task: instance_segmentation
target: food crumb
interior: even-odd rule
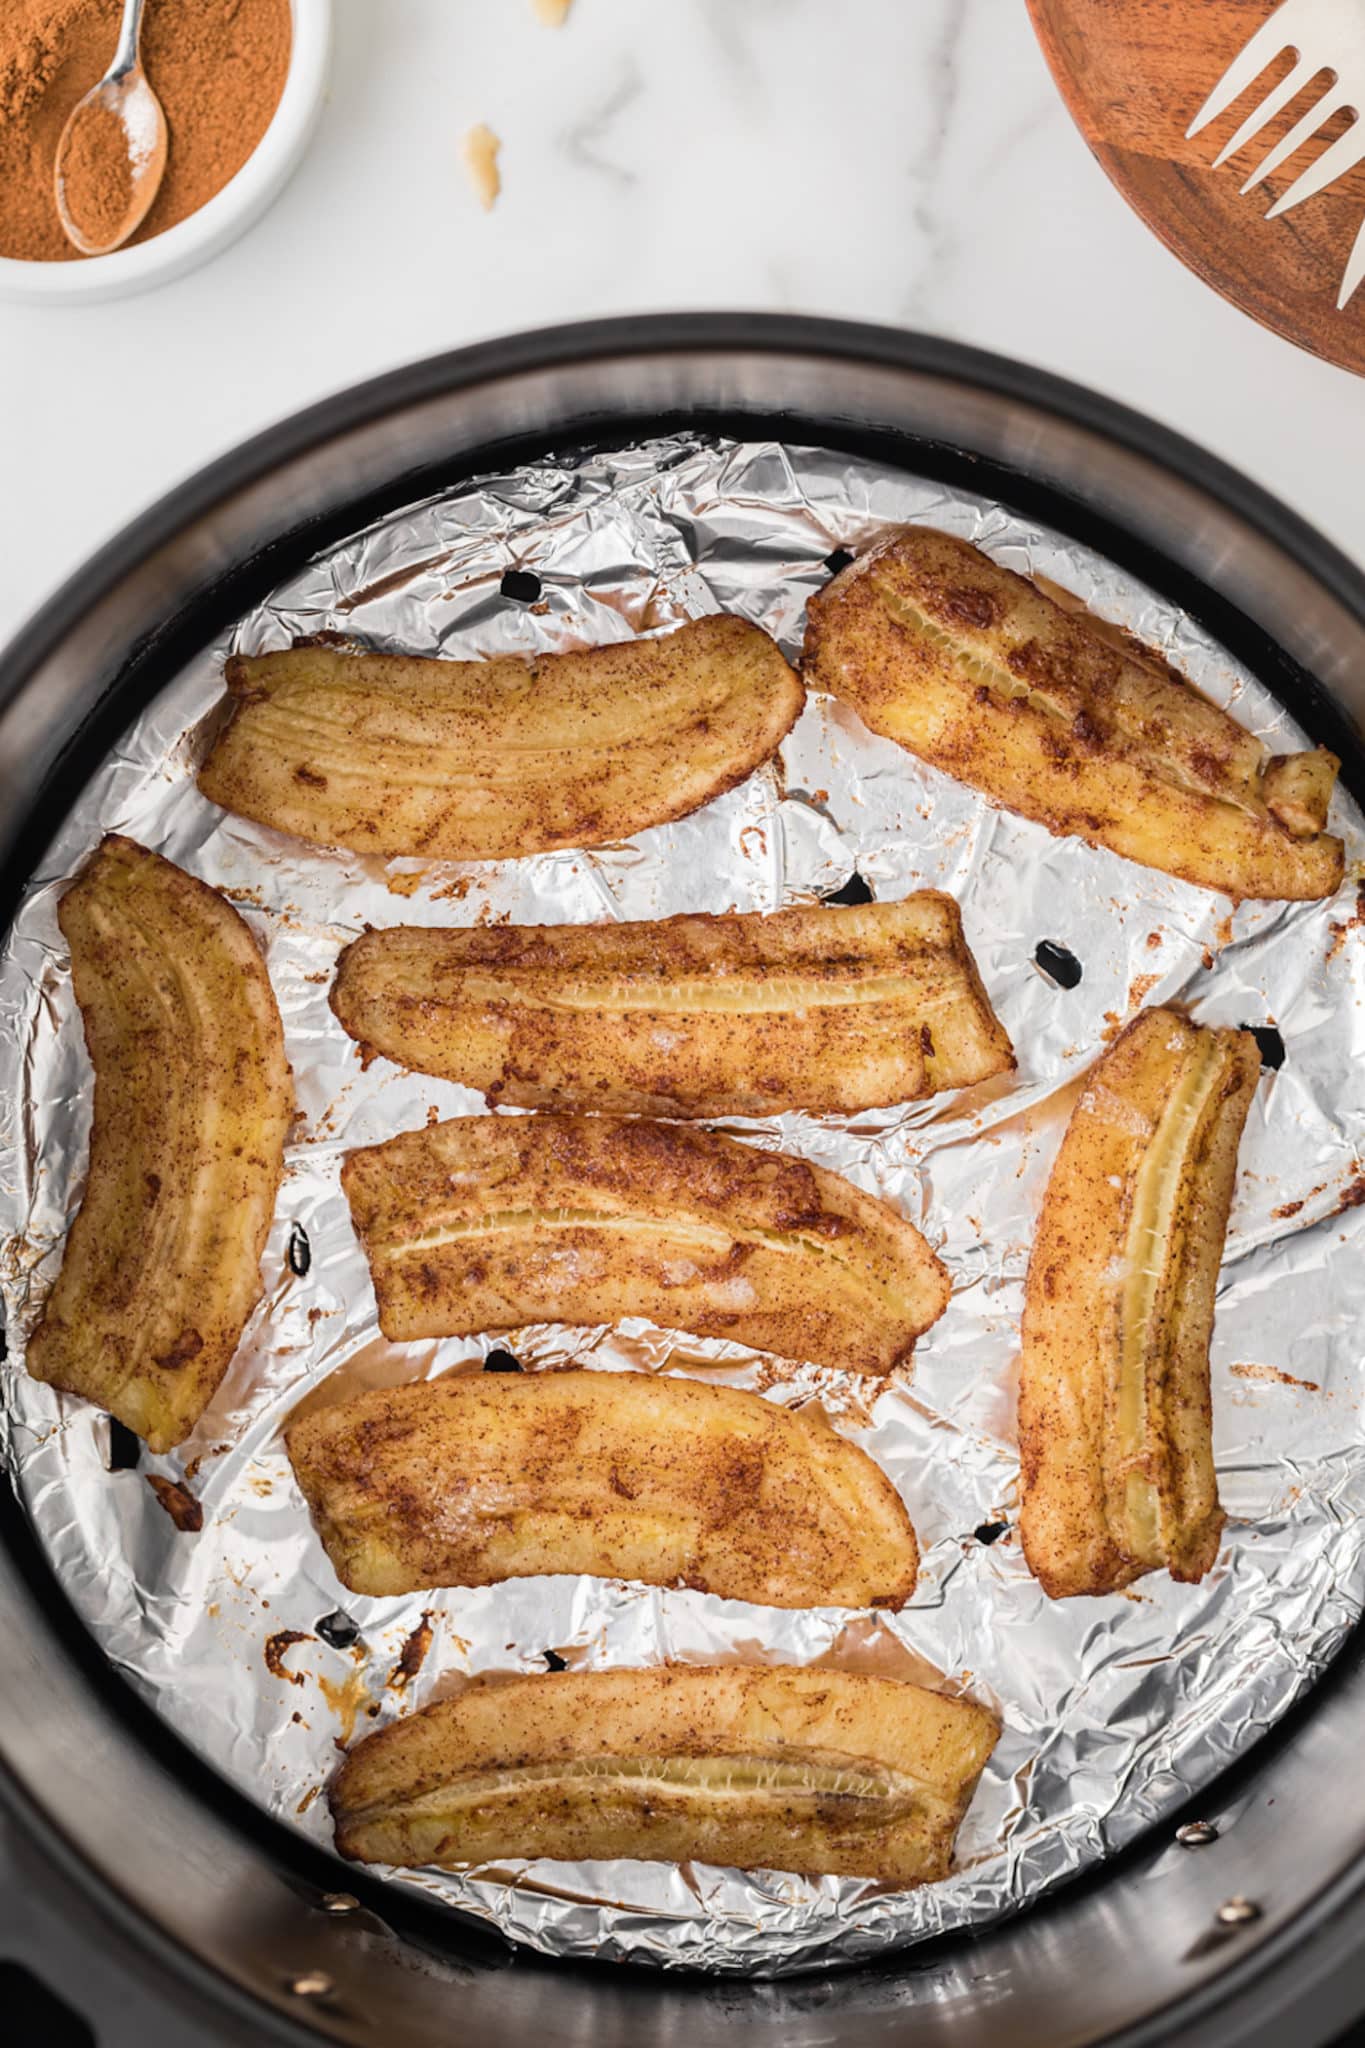
[[[433,1619],[431,1611],[425,1611],[417,1626],[406,1640],[387,1683],[393,1688],[403,1690],[420,1669],[430,1647],[433,1635]]]
[[[203,1505],[184,1485],[153,1474],[148,1476],[148,1481],[160,1504],[170,1517],[177,1530],[183,1533],[197,1533],[203,1526]]]
[[[1358,887],[1354,914],[1342,921],[1330,921],[1328,928],[1332,935],[1326,954],[1326,960],[1329,964],[1337,957],[1351,932],[1365,925],[1365,882]]]
[[[492,209],[501,191],[501,181],[497,160],[501,145],[500,139],[486,124],[480,123],[466,133],[462,146],[462,152],[474,191],[485,211]]]
[[[574,0],[533,0],[536,16],[542,24],[553,27],[560,27],[565,23]]]

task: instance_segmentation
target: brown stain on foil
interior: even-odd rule
[[[171,1519],[176,1529],[182,1533],[198,1533],[203,1527],[203,1505],[185,1485],[151,1473],[147,1479],[159,1503]]]
[[[335,605],[337,611],[346,614],[403,588],[429,571],[445,567],[455,550],[449,549],[436,555],[397,569],[338,599]]]
[[[402,897],[410,897],[417,893],[424,883],[427,871],[423,868],[416,871],[402,872],[386,876],[385,886],[389,893]]]
[[[943,1694],[957,1694],[961,1689],[941,1669],[910,1648],[885,1623],[876,1611],[858,1616],[846,1623],[825,1651],[808,1668],[827,1668],[866,1673],[910,1682]]]
[[[306,1392],[290,1412],[286,1426],[310,1414],[339,1405],[364,1391],[406,1385],[425,1377],[412,1358],[400,1356],[386,1340],[376,1337]],[[450,1372],[481,1370],[482,1358],[475,1356],[449,1367]],[[433,1340],[429,1349],[435,1351],[437,1340]]]
[[[271,1635],[266,1641],[264,1654],[267,1667],[276,1678],[296,1686],[302,1685],[305,1681],[305,1673],[289,1669],[283,1661],[288,1650],[296,1644],[312,1640],[310,1633],[292,1629],[282,1629]]]
[[[358,1666],[341,1681],[333,1681],[321,1675],[317,1679],[318,1686],[328,1707],[338,1719],[341,1727],[333,1739],[336,1747],[343,1750],[348,1747],[354,1735],[357,1720],[362,1712],[373,1714],[378,1711],[376,1703],[371,1699],[362,1669]],[[363,1650],[360,1655],[363,1662]]]
[[[434,1633],[433,1612],[429,1610],[424,1612],[418,1624],[406,1639],[387,1682],[390,1688],[404,1690],[421,1668],[430,1648]]]
[[[1129,1010],[1135,1010],[1141,1007],[1147,996],[1157,984],[1161,978],[1158,973],[1149,973],[1137,976],[1133,979],[1128,992],[1127,1002]]]
[[[1242,1362],[1231,1365],[1230,1372],[1236,1377],[1246,1380],[1284,1385],[1316,1393],[1321,1391],[1320,1383],[1296,1377],[1278,1368],[1263,1364]]]

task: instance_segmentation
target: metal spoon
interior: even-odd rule
[[[144,0],[125,0],[118,44],[111,64],[101,80],[80,100],[65,124],[58,146],[55,169],[56,208],[67,236],[82,253],[96,256],[116,249],[132,235],[148,213],[160,187],[166,164],[168,139],[164,111],[142,68],[139,51]],[[127,145],[128,193],[126,208],[116,223],[79,222],[68,208],[67,176],[75,134],[85,121],[106,121],[111,115],[119,124]]]

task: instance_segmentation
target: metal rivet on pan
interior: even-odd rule
[[[288,1988],[296,1996],[303,1998],[321,1998],[330,1995],[334,1988],[334,1981],[326,1972],[315,1970],[303,1973],[289,1980]]]
[[[1234,1895],[1220,1904],[1216,1911],[1215,1918],[1221,1924],[1231,1926],[1246,1924],[1260,1918],[1263,1910],[1259,1903],[1240,1895]]]
[[[342,1892],[330,1892],[323,1895],[319,1901],[320,1909],[332,1916],[340,1917],[359,1911],[359,1901],[352,1895]]]
[[[1218,1829],[1212,1822],[1199,1820],[1184,1824],[1177,1829],[1175,1837],[1177,1843],[1186,1848],[1196,1848],[1210,1845],[1218,1839]]]

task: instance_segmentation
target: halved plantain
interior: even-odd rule
[[[973,1083],[1013,1067],[1010,1041],[993,1013],[964,938],[957,903],[928,890],[893,903],[789,909],[772,915],[682,915],[659,921],[591,926],[430,929],[402,927],[367,932],[342,954],[331,1003],[345,1029],[369,1052],[479,1088],[491,1103],[689,1117],[773,1115],[787,1110],[851,1111],[906,1101]]]
[[[86,1192],[68,1237],[61,1269],[25,1356],[34,1377],[97,1402],[161,1453],[185,1438],[219,1384],[261,1291],[260,1262],[278,1191],[294,1101],[278,1009],[261,955],[244,920],[216,891],[129,839],[110,835],[63,898],[59,912],[95,1075],[93,1130]]]
[[[458,1118],[349,1155],[341,1177],[372,1270],[383,1333],[395,1341],[506,1330],[542,1320],[590,1326],[641,1315],[670,1328],[733,1339],[785,1357],[882,1374],[909,1357],[915,1340],[944,1311],[950,1290],[947,1274],[920,1233],[891,1207],[824,1169],[695,1129],[640,1120],[547,1115]]]
[[[1179,1580],[1199,1580],[1217,1557],[1222,1527],[1211,1441],[1209,1350],[1215,1294],[1235,1176],[1238,1142],[1259,1074],[1259,1050],[1248,1032],[1195,1026],[1170,1010],[1154,1009],[1139,1015],[1091,1071],[1054,1166],[1029,1267],[1024,1317],[1020,1407],[1023,1545],[1030,1567],[1051,1597],[1116,1591],[1146,1572],[1166,1567]]]
[[[998,1736],[998,1723],[984,1707],[903,1681],[825,1668],[668,1666],[660,1668],[528,1676],[470,1687],[361,1741],[344,1763],[329,1793],[338,1850],[349,1859],[403,1865],[457,1865],[507,1858],[698,1860],[723,1866],[871,1877],[907,1887],[948,1875],[955,1835]]]
[[[781,1607],[900,1607],[915,1587],[918,1553],[909,1517],[895,1489],[869,1456],[818,1417],[783,1409],[750,1392],[650,1374],[573,1371],[519,1376],[460,1375],[364,1395],[302,1416],[286,1432],[289,1456],[330,1559],[345,1586],[373,1597],[441,1586],[477,1586],[537,1573],[578,1573],[692,1587],[726,1597]]]
[[[803,668],[807,684],[845,698],[872,729],[1027,818],[1234,898],[1317,899],[1332,895],[1343,877],[1343,842],[1323,832],[1339,762],[1324,750],[1271,758],[1261,742],[1203,696],[1155,653],[1081,610],[1063,609],[1037,587],[961,540],[928,528],[897,528],[825,587],[810,603]]]
[[[683,816],[736,785],[774,753],[802,708],[803,688],[770,637],[739,617],[708,615],[669,634],[560,655],[461,662],[348,651],[307,643],[264,656],[229,658],[225,675],[236,709],[199,775],[200,790],[216,804],[304,840],[384,856],[417,855],[456,860],[510,858],[561,847],[599,845]]]

